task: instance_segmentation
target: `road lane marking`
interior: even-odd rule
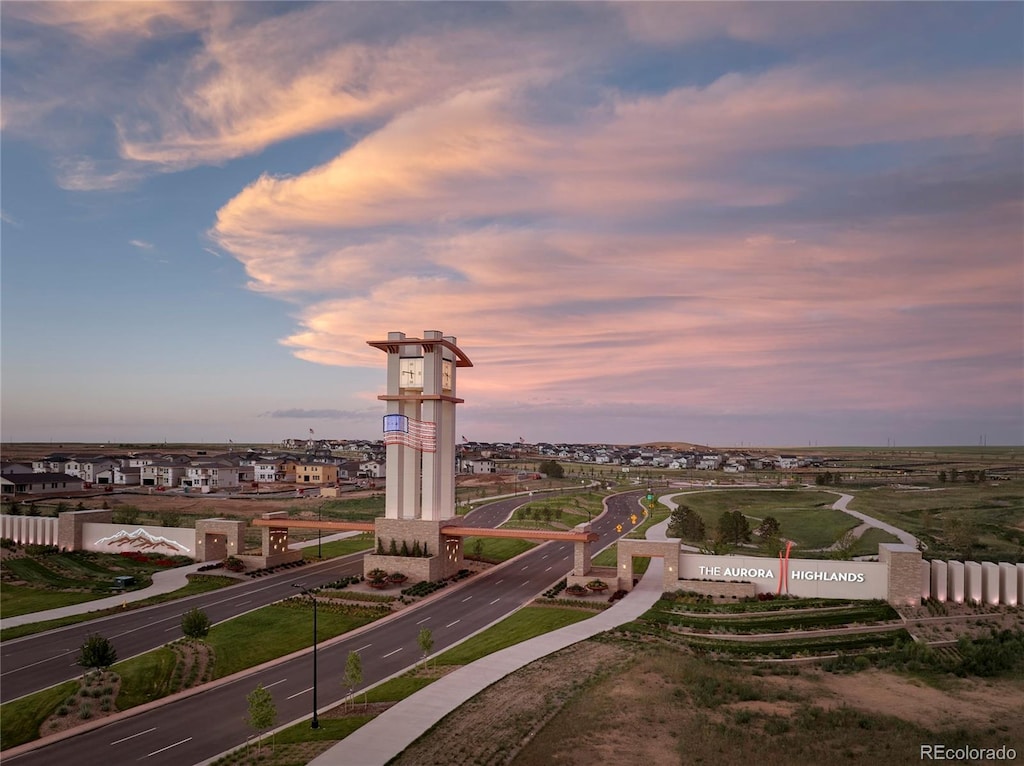
[[[383,655],[382,659],[383,658],[387,658],[401,651],[405,647],[399,647],[399,648],[387,654]]]
[[[550,570],[554,567],[550,566],[546,568],[545,571],[546,572],[550,571]]]
[[[137,733],[120,739],[110,743],[111,745],[115,745],[135,738],[154,731],[156,730],[156,726],[151,728]]]
[[[449,628],[457,624],[462,620],[458,619],[453,622],[445,626],[445,628]]]
[[[302,695],[311,691],[312,691],[313,687],[309,687],[309,688],[294,694],[286,698],[286,700],[290,700],[294,698]]]
[[[358,652],[359,652],[364,650],[372,646],[372,643],[358,648],[353,651]]]
[[[472,596],[465,597],[467,598],[462,599],[461,603],[464,603],[472,599]]]
[[[15,672],[22,671],[40,664],[64,657],[72,653],[73,650],[68,650],[61,654],[52,656],[48,658],[31,663],[26,665],[22,665],[12,670],[0,673],[0,677]]]
[[[431,617],[427,617],[414,623],[418,625],[421,624],[431,619]]]
[[[501,579],[496,582],[495,585],[500,585],[504,580],[505,579]]]
[[[288,679],[281,679],[281,680],[271,683],[265,686],[264,688],[270,688],[279,684],[283,683]]]
[[[491,605],[492,605],[496,603],[501,599],[499,598],[497,598],[495,599],[488,604]]]
[[[521,571],[524,571],[528,569],[529,567],[529,565],[524,565],[521,569]]]
[[[151,757],[158,754],[177,746],[185,743],[192,740],[192,736],[168,746],[153,752],[144,757]]]

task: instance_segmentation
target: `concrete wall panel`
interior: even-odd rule
[[[1017,586],[1017,567],[1013,564],[1004,562],[999,564],[1000,586],[1000,603],[1004,605],[1015,606],[1019,603],[1020,596]]]
[[[968,603],[980,604],[983,598],[982,581],[982,568],[980,564],[972,561],[964,562],[965,572],[965,598]]]
[[[946,561],[934,560],[931,563],[931,590],[932,598],[943,603],[947,600],[948,569]]]
[[[965,586],[964,563],[957,561],[949,561],[947,564],[947,600],[956,603],[964,603],[965,597]]]
[[[982,562],[982,579],[983,601],[987,604],[999,604],[999,568],[995,563],[989,562]]]

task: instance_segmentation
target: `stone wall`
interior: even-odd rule
[[[714,597],[742,599],[743,598],[753,598],[757,595],[754,583],[686,580],[678,580],[676,590],[688,591]]]

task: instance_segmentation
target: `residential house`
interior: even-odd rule
[[[296,483],[303,484],[335,484],[338,480],[338,466],[329,464],[302,463],[296,466],[295,479]]]
[[[8,474],[0,477],[0,483],[4,494],[30,494],[57,493],[83,490],[84,484],[82,479],[63,473],[33,472],[27,473]]]

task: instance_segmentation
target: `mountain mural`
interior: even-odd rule
[[[165,537],[152,535],[144,529],[140,528],[134,531],[121,530],[115,534],[95,541],[95,545],[105,545],[113,547],[129,548],[135,550],[151,551],[163,548],[170,549],[173,553],[191,554],[191,550],[184,545],[178,542]]]

